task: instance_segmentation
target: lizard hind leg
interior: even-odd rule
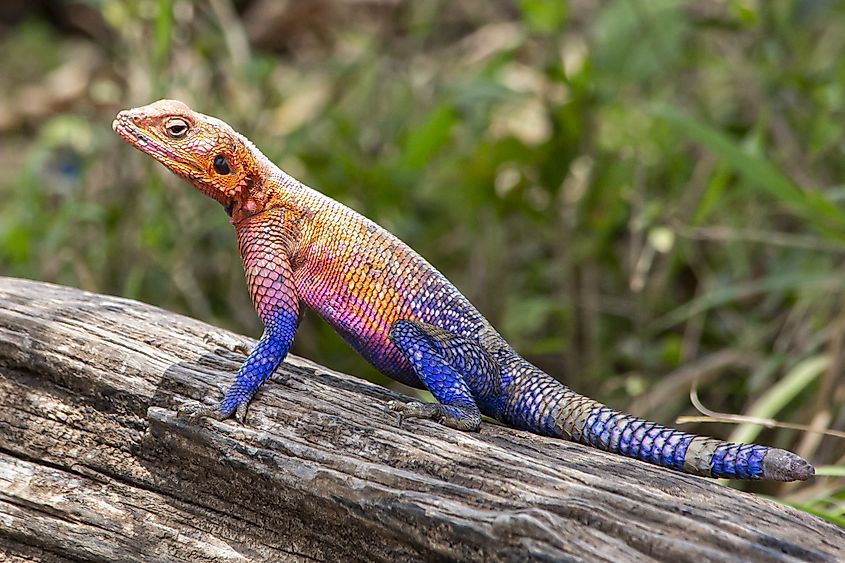
[[[456,429],[467,431],[478,431],[481,422],[480,411],[462,368],[466,357],[460,354],[472,343],[435,326],[416,321],[398,320],[391,327],[389,337],[391,341],[409,361],[417,375],[439,403],[389,401],[387,409],[398,414],[401,425],[402,417],[427,418]]]

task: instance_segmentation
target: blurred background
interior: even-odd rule
[[[59,1],[4,0],[0,13],[0,274],[49,281],[148,302],[256,337],[262,330],[248,297],[232,231],[223,210],[113,135],[111,121],[118,110],[170,96],[233,124],[287,172],[377,221],[414,247],[447,275],[527,358],[582,393],[671,425],[679,415],[696,415],[689,392],[696,388],[701,409],[781,421],[778,429],[752,424],[684,424],[681,429],[793,449],[832,475],[799,485],[762,485],[754,488],[844,525],[845,425],[845,190],[843,168],[845,97],[845,5],[831,0],[630,0],[586,1],[361,0]],[[315,317],[306,315],[294,351],[337,369],[388,384]]]

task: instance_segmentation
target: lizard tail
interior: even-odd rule
[[[510,424],[540,434],[569,439],[607,451],[692,474],[716,478],[745,479],[761,479],[779,481],[806,480],[815,474],[814,467],[798,455],[785,450],[753,444],[736,444],[683,432],[631,415],[616,411],[596,401],[578,394],[545,374],[534,373],[525,378],[516,378],[511,400],[504,414]]]

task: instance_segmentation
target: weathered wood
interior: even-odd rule
[[[190,423],[175,417],[174,408],[187,398],[201,399],[229,380],[242,358],[204,343],[209,325],[140,303],[37,282],[0,278],[0,552],[15,560],[203,561],[238,560],[412,560],[416,559],[503,560],[781,560],[832,561],[845,558],[845,533],[822,520],[749,494],[577,445],[485,424],[479,434],[460,433],[426,421],[409,421],[399,429],[382,404],[397,396],[385,389],[293,357],[285,365],[288,383],[270,382],[261,391],[244,428],[231,421]]]

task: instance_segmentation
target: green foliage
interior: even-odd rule
[[[845,80],[845,8],[834,2],[721,2],[618,0],[596,3],[528,0],[515,3],[407,2],[359,12],[339,3],[326,13],[291,12],[264,35],[249,11],[260,2],[193,3],[180,0],[99,0],[85,4],[108,32],[108,42],[65,32],[38,18],[27,20],[0,38],[4,93],[0,94],[0,120],[7,173],[0,178],[0,274],[32,277],[136,298],[258,336],[260,327],[249,302],[231,230],[219,208],[116,139],[109,126],[116,110],[171,96],[231,123],[291,174],[373,218],[412,245],[456,283],[521,353],[574,388],[622,408],[645,397],[724,351],[748,360],[699,373],[701,401],[719,411],[769,417],[823,431],[845,425],[843,270],[845,230],[842,145]],[[298,334],[296,352],[387,384],[325,326],[309,316]],[[740,436],[798,450],[820,464],[838,468],[845,451],[841,438],[743,425]],[[765,489],[840,523],[843,487],[837,468],[816,486]],[[666,422],[690,410],[687,383],[647,414]],[[709,426],[689,429],[727,436],[730,428]]]

